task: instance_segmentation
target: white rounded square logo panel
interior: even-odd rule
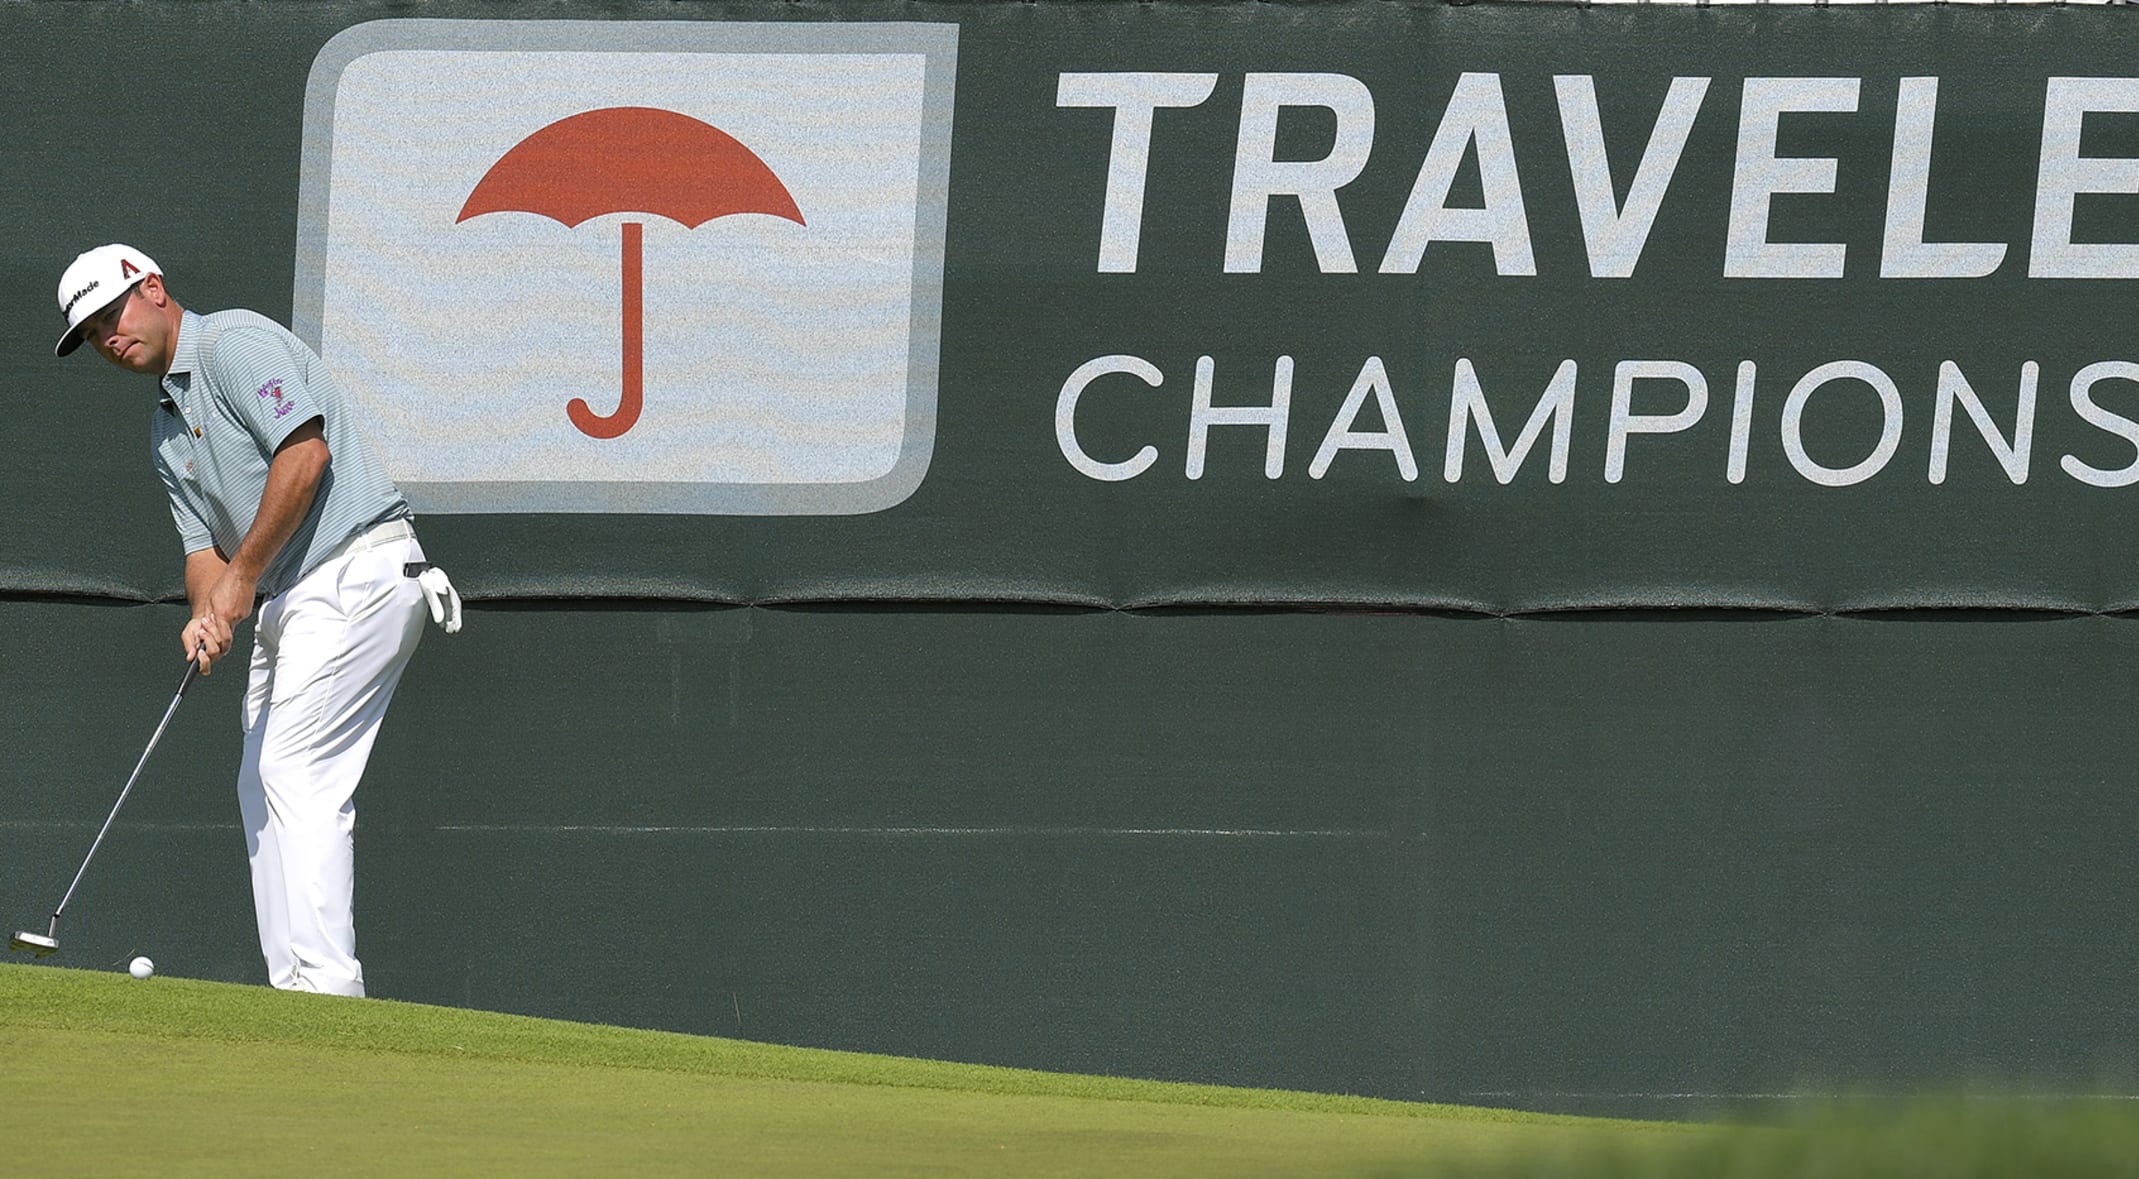
[[[294,329],[320,351],[377,441],[388,470],[420,512],[835,514],[874,511],[904,500],[925,475],[933,440],[956,26],[681,22],[514,22],[395,20],[356,26],[331,40],[314,63],[308,95]]]

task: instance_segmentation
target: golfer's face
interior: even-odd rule
[[[143,334],[162,325],[146,309],[137,306],[139,289],[138,284],[83,321],[79,329],[87,342],[111,363],[136,372],[161,372],[162,359],[150,340]]]

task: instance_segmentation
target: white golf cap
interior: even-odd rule
[[[83,321],[107,306],[148,274],[161,275],[160,268],[144,254],[129,246],[114,243],[101,246],[80,254],[65,270],[59,282],[57,300],[68,327],[55,348],[55,356],[65,357],[83,342],[77,330]]]

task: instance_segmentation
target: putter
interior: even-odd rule
[[[199,656],[204,650],[203,646],[186,665],[186,670],[177,691],[89,850],[68,889],[53,913],[47,932],[42,935],[27,931],[16,931],[9,940],[9,951],[14,952],[28,951],[41,958],[56,952],[58,948],[56,932],[60,917],[82,880],[92,859],[108,832],[188,690],[197,677]]]

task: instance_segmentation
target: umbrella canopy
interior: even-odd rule
[[[492,212],[521,211],[549,217],[571,227],[604,214],[634,212],[666,217],[692,229],[719,216],[756,212],[807,224],[786,187],[753,151],[721,130],[690,116],[657,108],[619,107],[593,110],[556,121],[531,134],[495,162],[469,195],[455,222]]]

